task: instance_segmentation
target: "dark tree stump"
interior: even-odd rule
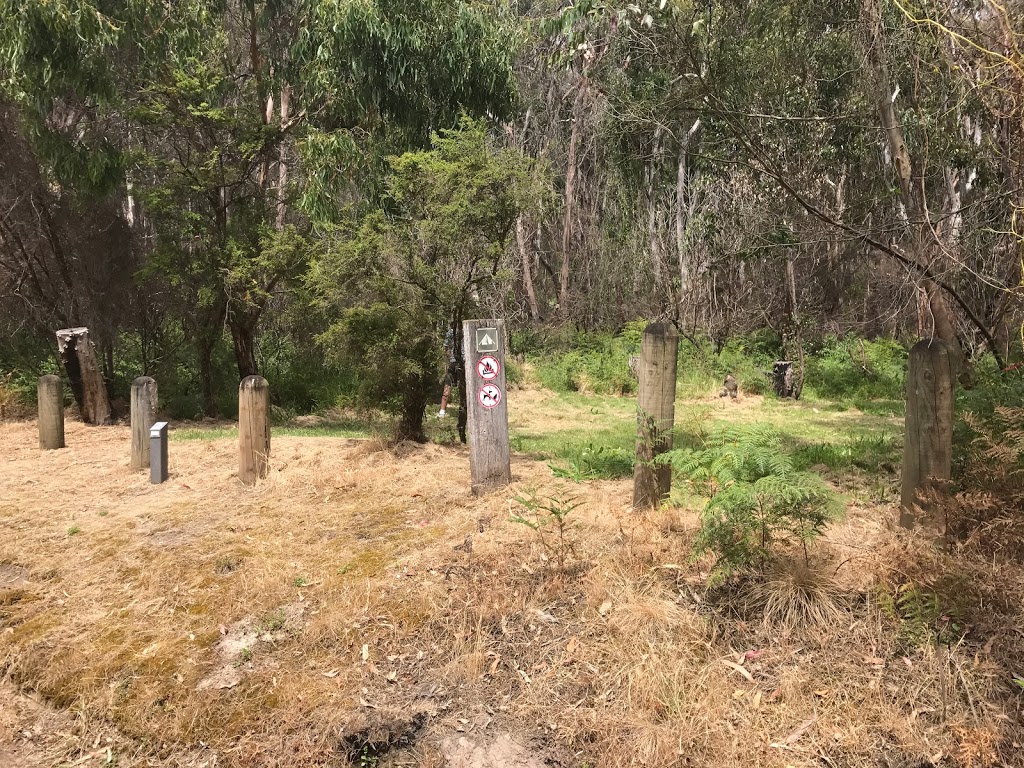
[[[778,396],[782,398],[792,398],[796,396],[795,385],[795,376],[794,363],[791,361],[776,361],[773,365],[772,377],[773,381],[773,389]]]
[[[59,353],[64,366],[84,423],[96,425],[107,425],[112,423],[112,414],[105,383],[96,356],[94,346],[89,337],[88,327],[61,329],[56,332]]]

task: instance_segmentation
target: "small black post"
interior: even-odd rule
[[[159,422],[152,425],[149,432],[150,446],[150,476],[151,484],[160,484],[168,480],[168,422]]]

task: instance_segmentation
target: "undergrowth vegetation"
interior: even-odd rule
[[[796,547],[807,563],[809,559],[809,547],[827,525],[841,517],[843,506],[838,497],[816,473],[799,471],[792,457],[783,450],[783,436],[768,424],[717,428],[698,437],[696,446],[677,449],[662,455],[661,459],[670,463],[697,495],[708,499],[701,515],[701,526],[695,542],[695,555],[713,552],[716,556],[715,569],[722,576],[753,567],[762,567],[779,556],[783,548]]]

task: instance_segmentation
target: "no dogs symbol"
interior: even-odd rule
[[[479,376],[485,380],[489,381],[495,379],[499,373],[500,367],[497,359],[491,356],[483,356],[477,363],[477,371]]]
[[[501,401],[501,391],[496,385],[490,384],[486,384],[479,390],[478,397],[479,402],[484,408],[489,409],[496,407]]]

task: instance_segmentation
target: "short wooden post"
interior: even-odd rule
[[[88,328],[80,327],[60,330],[56,332],[59,352],[83,420],[87,424],[104,425],[112,423],[112,414],[105,384],[96,356],[94,346],[89,336]]]
[[[60,377],[54,375],[46,375],[39,378],[37,388],[39,448],[42,450],[60,449],[65,447],[64,424],[63,387]]]
[[[947,481],[951,478],[953,421],[956,373],[956,355],[951,346],[942,340],[921,340],[911,349],[908,367],[900,525],[908,528],[913,526],[919,512],[924,506],[918,494],[932,486],[932,480]]]
[[[669,495],[671,484],[671,466],[667,464],[655,465],[654,460],[658,455],[671,449],[677,374],[678,336],[673,326],[667,323],[652,323],[645,329],[642,338],[639,368],[638,430],[634,476],[633,507],[638,509],[656,507]]]
[[[267,476],[269,466],[270,444],[269,409],[269,383],[261,376],[249,376],[242,381],[239,388],[239,477],[244,484],[250,485]]]
[[[468,417],[468,438],[470,453],[471,487],[475,496],[492,489],[511,484],[510,451],[506,397],[505,344],[504,321],[497,319],[485,320],[468,320],[463,322],[463,341]]]
[[[131,449],[131,470],[140,470],[150,467],[150,429],[156,421],[158,398],[157,384],[154,379],[144,376],[135,379],[131,388],[130,416],[132,440]]]

